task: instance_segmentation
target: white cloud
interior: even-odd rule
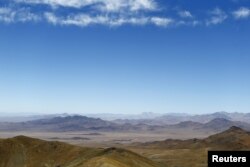
[[[167,11],[160,7],[160,0],[9,0],[4,7],[0,7],[0,23],[30,22],[41,21],[56,25],[71,25],[83,27],[90,25],[120,26],[125,25],[153,25],[163,27],[171,25],[176,26],[194,26],[201,25],[205,26],[221,24],[230,17],[226,12],[219,8],[214,8],[214,10],[201,12],[197,15],[196,11],[181,10],[177,8],[174,8]],[[231,12],[230,13],[237,19],[250,17],[250,8],[243,7]],[[175,10],[175,13],[171,12]]]
[[[42,4],[49,5],[53,7],[63,6],[64,7],[81,8],[89,6],[91,6],[95,8],[103,11],[114,12],[118,12],[122,10],[136,11],[143,10],[155,10],[157,7],[155,0],[15,0],[15,1],[20,3],[35,4]]]
[[[8,23],[17,22],[21,22],[36,21],[40,19],[40,17],[39,16],[35,14],[30,12],[29,10],[25,8],[15,9],[4,7],[5,8],[0,8],[0,21],[3,22]]]
[[[247,18],[250,17],[250,9],[245,7],[243,7],[233,12],[233,16],[237,19]]]
[[[0,21],[7,23],[13,22],[16,14],[17,13],[13,11],[9,8],[0,8]]]
[[[211,18],[206,21],[206,25],[216,25],[221,23],[225,21],[228,17],[226,13],[222,10],[219,8],[215,8],[214,10],[210,11],[211,16],[212,14]]]
[[[157,5],[156,6],[156,2],[153,0],[129,0],[130,4],[129,6],[131,7],[131,10],[135,10],[134,11],[142,9],[151,10],[155,10]]]
[[[125,24],[140,25],[144,25],[149,23],[147,22],[149,22],[147,17],[133,17],[129,18],[123,17],[119,17],[121,18],[116,18],[108,20],[107,25],[114,26],[120,26]]]
[[[99,0],[15,0],[15,1],[20,3],[35,4],[44,4],[49,5],[54,7],[57,6],[71,7],[80,8],[80,7],[90,5],[97,2]]]
[[[150,15],[147,11],[157,10],[156,0],[13,0],[14,2],[18,2],[20,6],[27,5],[31,7],[35,7],[42,4],[51,6],[54,9],[47,9],[38,12],[34,10],[35,12],[40,13],[42,19],[47,22],[56,25],[71,25],[83,27],[91,25],[119,26],[127,24],[134,25],[147,25],[151,24],[153,25],[165,27],[169,25],[173,22],[173,19],[166,17],[160,17],[154,14]],[[28,11],[24,12],[18,12],[13,9],[11,11],[15,12],[12,18],[10,14],[3,14],[8,16],[3,18],[6,20],[9,19],[9,22],[21,21],[24,22],[38,19],[36,15]],[[64,7],[68,7],[82,9],[86,8],[88,5],[88,11],[83,12],[77,11],[73,11],[62,13],[58,12],[57,8]],[[0,12],[5,13],[10,12],[2,10]]]
[[[152,17],[151,20],[151,22],[158,26],[164,26],[164,27],[169,25],[169,24],[173,23],[173,19],[167,18],[156,17]]]
[[[118,16],[120,17],[114,16],[107,16],[109,15],[102,16],[104,15],[93,16],[85,14],[77,14],[64,17],[59,17],[53,14],[54,13],[48,13],[48,12],[44,14],[47,21],[55,25],[71,25],[83,27],[91,25],[105,25],[113,27],[115,26],[119,26],[127,24],[136,25],[141,25],[152,24],[158,26],[168,26],[171,22],[172,24],[173,20],[169,18],[151,17],[136,17]]]
[[[59,20],[54,14],[49,12],[45,12],[44,15],[46,20],[50,23],[54,24],[54,25],[58,24]]]
[[[179,11],[179,13],[178,13],[180,17],[185,18],[193,18],[193,16],[190,11],[185,10],[183,11]]]
[[[56,25],[56,24],[63,25],[69,25],[82,26],[87,26],[93,24],[104,24],[109,22],[108,18],[104,16],[97,16],[93,17],[85,14],[81,14],[73,15],[66,17],[67,18],[59,17],[56,16],[52,13],[45,13],[45,17],[47,20],[49,22]]]

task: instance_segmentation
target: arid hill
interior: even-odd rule
[[[162,162],[166,167],[207,167],[207,154],[208,150],[250,150],[250,133],[240,128],[234,126],[229,129],[221,133],[216,134],[208,137],[204,139],[200,139],[178,140],[170,139],[163,141],[159,141],[144,143],[136,143],[132,145],[129,149],[133,151],[141,154],[149,158],[154,161]]]
[[[112,148],[102,149],[84,148],[67,144],[60,142],[50,142],[23,136],[19,136],[13,138],[0,140],[0,166],[3,167],[159,167],[160,165],[150,160],[132,152],[122,149]]]
[[[206,148],[214,150],[220,149],[229,150],[250,149],[250,133],[238,127],[234,126],[231,127],[231,128],[225,131],[208,137],[209,138],[201,139],[196,139],[180,140],[168,139],[164,141],[159,141],[144,143],[137,144],[135,143],[134,145],[150,148],[174,149],[195,149]]]

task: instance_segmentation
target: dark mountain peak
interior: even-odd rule
[[[213,119],[210,121],[204,124],[205,125],[215,125],[213,126],[220,125],[230,124],[233,122],[229,120],[224,118],[216,118],[214,119]]]
[[[105,121],[99,118],[94,118],[85,116],[77,115],[73,115],[73,116],[59,117],[60,118],[63,120],[69,120],[69,121],[74,120],[78,120],[78,121],[80,120],[84,121],[85,120],[90,120],[101,121]]]
[[[14,144],[21,144],[19,143],[26,145],[32,145],[32,143],[40,142],[43,140],[32,138],[33,137],[22,136],[24,135],[20,135],[18,136],[14,136],[16,137],[6,139],[6,141],[8,141]]]
[[[241,136],[244,136],[248,138],[249,141],[250,137],[250,133],[236,126],[233,126],[229,128],[229,129],[211,136],[204,140],[206,140],[215,141],[223,142],[223,141],[228,143],[230,141],[234,141],[234,142],[242,139],[243,137]]]
[[[192,121],[182,121],[184,122],[180,122],[179,125],[187,126],[190,125],[203,125],[201,123]]]
[[[9,138],[16,141],[25,142],[36,141],[40,139],[36,139],[31,137],[20,135],[18,136],[16,136],[12,138]]]
[[[216,118],[214,119],[213,119],[207,123],[205,124],[208,125],[217,125],[215,124],[219,125],[217,124],[221,125],[226,124],[230,124],[233,122],[225,118]]]
[[[87,130],[91,130],[89,129],[95,130],[109,128],[107,127],[111,126],[115,127],[116,125],[114,123],[97,118],[92,118],[84,116],[78,115],[75,115],[71,116],[61,116],[47,119],[43,119],[26,122],[25,123],[24,125],[17,124],[16,128],[17,130],[19,125],[22,129],[28,130],[32,129],[36,130],[49,131],[70,131]]]
[[[220,112],[216,112],[211,115],[228,115],[228,113],[224,111],[218,111]]]
[[[57,119],[62,120],[75,120],[73,119],[78,120],[83,119],[87,119],[89,118],[85,116],[75,115],[73,116],[61,116],[52,118],[52,120],[59,120]]]
[[[104,121],[98,118],[92,118],[84,116],[78,115],[75,115],[71,116],[61,116],[45,119],[43,119],[31,121],[28,122],[35,123],[43,123],[48,124],[46,123],[53,124],[59,123],[72,122],[82,122],[97,121],[101,121],[105,122]]]
[[[202,126],[203,124],[197,122],[191,121],[184,121],[182,122],[181,122],[177,124],[172,125],[172,127],[181,128],[196,128]]]
[[[22,140],[24,139],[27,140],[31,140],[32,138],[22,135],[18,135],[20,136],[16,136],[12,139],[15,139],[20,140],[18,139]]]
[[[216,118],[214,119],[213,119],[209,122],[231,122],[231,121],[225,118]]]
[[[224,132],[233,132],[240,133],[238,132],[244,133],[248,133],[248,132],[239,127],[235,126],[230,127],[227,131]]]

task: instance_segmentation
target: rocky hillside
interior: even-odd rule
[[[30,138],[23,136],[19,136],[17,137],[8,139],[0,140],[0,166],[3,167],[134,167],[160,167],[160,165],[150,160],[132,152],[122,149],[112,148],[102,149],[84,148],[63,143],[59,142],[49,142],[41,140]]]
[[[194,139],[182,140],[168,139],[164,141],[158,141],[146,143],[135,143],[134,145],[136,146],[148,148],[170,149],[195,149],[206,148],[214,150],[220,150],[218,149],[228,150],[232,150],[249,149],[250,151],[250,133],[238,127],[234,126],[231,127],[231,128],[227,130],[222,132],[208,137],[209,138],[201,139]]]

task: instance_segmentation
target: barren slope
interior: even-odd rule
[[[0,166],[3,167],[130,167],[134,166],[139,167],[159,167],[159,164],[152,161],[139,155],[127,150],[114,148],[102,149],[83,148],[81,147],[75,146],[60,142],[49,142],[41,140],[30,138],[23,136],[19,136],[11,139],[0,140]]]

